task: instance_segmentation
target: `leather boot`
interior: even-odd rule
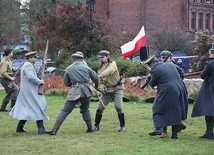
[[[181,123],[178,128],[178,132],[182,132],[181,131],[186,129],[186,125],[183,123]]]
[[[7,107],[8,102],[3,101],[2,105],[1,106],[0,112],[8,112],[8,110],[6,110],[6,105]]]
[[[11,108],[10,106],[11,110],[14,106],[16,102],[16,100],[11,100]]]
[[[56,121],[54,126],[53,129],[48,133],[51,135],[56,135],[62,123],[63,122]]]
[[[27,121],[28,120],[20,120],[17,126],[16,131],[16,132],[20,133],[21,132],[27,132],[23,129],[24,127],[24,126]]]
[[[149,135],[152,136],[161,135],[162,132],[161,127],[157,127],[156,129],[155,127],[155,130],[151,132],[149,132]]]
[[[178,139],[178,136],[177,136],[179,125],[176,125],[172,126],[172,134],[171,139]]]
[[[168,138],[167,130],[167,126],[162,128],[164,129],[163,130],[160,136],[160,138]]]
[[[124,113],[120,114],[118,114],[118,116],[120,124],[120,130],[119,128],[118,132],[124,132],[126,130],[125,127],[125,120]]]
[[[39,120],[35,122],[37,122],[38,132],[38,134],[47,134],[48,132],[45,128],[43,122],[43,120]]]
[[[91,121],[87,121],[86,123],[87,127],[87,129],[86,133],[90,133],[93,132],[92,125]]]
[[[212,140],[214,140],[213,126],[214,124],[214,117],[212,116],[205,116],[206,126],[206,133],[202,136],[198,137],[200,138],[204,138]]]
[[[100,114],[96,113],[95,120],[95,124],[93,128],[93,131],[98,131],[99,129],[99,125],[102,118],[102,114]]]

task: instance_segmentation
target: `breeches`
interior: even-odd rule
[[[1,83],[5,90],[6,94],[6,95],[3,102],[9,102],[10,99],[15,100],[17,99],[18,93],[19,88],[18,87],[13,81],[11,84],[11,81],[7,79],[3,78],[1,78]]]
[[[90,121],[91,121],[91,117],[89,108],[90,106],[90,97],[86,98],[79,98],[78,100],[72,101],[66,100],[66,101],[63,108],[62,109],[60,114],[58,115],[57,120],[57,121],[62,122],[65,120],[68,115],[72,112],[75,107],[76,104],[80,102],[81,104],[80,108],[80,112],[82,115],[82,117],[85,122]]]
[[[114,106],[116,110],[119,113],[117,114],[122,114],[123,112],[123,90],[115,90],[115,91],[108,93],[102,94],[101,98],[101,102],[100,100],[97,111],[99,111],[99,112],[101,115],[107,105],[112,101],[114,102]],[[104,103],[105,107],[103,105]]]

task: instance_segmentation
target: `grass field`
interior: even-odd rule
[[[187,124],[187,129],[183,131],[179,134],[179,139],[173,140],[170,138],[162,139],[157,136],[151,138],[148,134],[153,128],[151,108],[152,104],[138,103],[124,103],[127,131],[123,133],[118,133],[119,124],[117,115],[114,109],[113,104],[109,104],[104,113],[100,127],[100,131],[89,134],[85,133],[86,129],[86,125],[83,121],[78,108],[71,113],[62,125],[57,135],[56,136],[44,135],[38,135],[37,130],[36,123],[32,121],[27,122],[25,126],[26,133],[19,134],[15,133],[16,126],[18,121],[14,119],[6,113],[0,113],[0,154],[5,155],[38,155],[36,154],[45,155],[53,154],[56,155],[114,155],[173,155],[214,155],[214,141],[197,138],[205,132],[205,125],[204,118],[191,118],[190,116],[192,109],[192,105],[189,106],[189,116],[185,123]],[[45,125],[47,129],[51,129],[64,103],[65,97],[61,96],[48,96],[46,97],[48,104],[48,109],[47,113],[50,119],[49,121],[45,121]],[[94,123],[94,117],[97,105],[97,103],[93,102],[91,104],[91,112]],[[5,91],[0,91],[0,99],[2,100]],[[168,131],[171,135],[171,126]]]

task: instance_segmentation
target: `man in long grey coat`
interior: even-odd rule
[[[34,65],[37,58],[37,52],[35,51],[33,52],[29,52],[25,54],[26,60],[26,61],[23,66],[22,65],[21,72],[20,91],[17,98],[15,106],[12,109],[10,113],[11,116],[19,120],[19,122],[17,126],[16,132],[26,132],[23,128],[25,124],[28,120],[32,120],[37,122],[38,132],[39,134],[43,134],[47,133],[47,132],[43,124],[43,120],[47,120],[49,119],[46,114],[47,103],[45,99],[44,95],[39,95],[38,93],[38,89],[39,85],[44,84],[44,81],[39,79],[36,72]]]
[[[172,134],[171,138],[174,139],[178,139],[177,135],[179,126],[181,124],[181,120],[185,120],[187,117],[187,107],[183,107],[183,105],[187,105],[188,104],[187,93],[185,86],[181,78],[177,69],[177,66],[173,64],[170,62],[166,62],[164,63],[155,61],[155,57],[153,57],[153,58],[146,62],[152,69],[151,74],[151,78],[150,83],[151,87],[153,87],[157,86],[157,92],[153,106],[153,119],[155,128],[160,127],[162,128],[168,126],[172,126]]]
[[[83,61],[83,55],[78,52],[75,53],[71,55],[74,61],[71,65],[67,67],[64,76],[64,84],[69,87],[71,87],[68,93],[64,106],[61,111],[56,120],[55,124],[53,128],[49,134],[52,135],[56,135],[61,125],[67,117],[73,110],[74,109],[76,104],[81,103],[80,108],[80,112],[82,115],[82,117],[85,122],[87,126],[87,131],[85,132],[89,133],[93,132],[91,120],[91,116],[89,108],[90,106],[90,99],[93,91],[93,87],[90,82],[91,79],[95,84],[95,88],[97,88],[99,79],[95,71],[94,71],[86,65]]]
[[[209,61],[207,62],[205,67],[201,73],[201,78],[205,80],[204,81],[202,85],[193,107],[192,116],[193,117],[205,116],[206,127],[206,131],[204,135],[199,137],[200,138],[204,138],[214,140],[214,133],[213,129],[214,123],[214,44],[211,49],[209,51]]]

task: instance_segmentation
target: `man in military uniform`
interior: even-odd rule
[[[214,43],[209,51],[209,60],[207,61],[205,66],[203,70],[200,75],[202,79],[204,79],[203,83],[201,87],[198,95],[196,99],[195,103],[193,107],[192,113],[192,117],[198,117],[203,116],[205,117],[206,129],[205,133],[201,136],[198,138],[203,138],[207,139],[214,140],[214,71]]]
[[[17,98],[19,87],[14,83],[15,77],[13,77],[13,71],[16,71],[16,69],[12,67],[12,64],[11,59],[13,55],[13,53],[11,49],[6,49],[4,53],[4,56],[0,64],[0,77],[1,83],[5,90],[6,94],[6,95],[3,100],[3,102],[1,106],[0,112],[7,112],[6,107],[10,100],[11,100],[11,109],[14,106]]]
[[[155,58],[154,57],[145,62],[152,68],[151,73],[151,75],[150,86],[153,87],[157,86],[157,92],[155,100],[153,106],[153,119],[155,127],[161,129],[161,128],[165,128],[168,126],[172,126],[172,134],[171,138],[173,139],[177,139],[177,133],[179,132],[179,128],[181,123],[181,120],[185,120],[187,117],[187,110],[185,106],[186,105],[188,105],[187,94],[187,92],[184,84],[181,78],[181,76],[178,70],[178,66],[170,62],[157,62]],[[166,134],[165,137],[161,137],[166,139],[167,135]]]
[[[120,124],[120,128],[119,128],[118,132],[124,132],[125,130],[125,119],[123,109],[123,90],[124,88],[121,82],[120,75],[115,61],[110,60],[110,52],[105,50],[101,50],[98,54],[99,60],[100,58],[101,66],[99,70],[98,69],[98,73],[100,80],[100,84],[98,88],[98,89],[102,91],[102,95],[96,112],[95,121],[95,125],[93,129],[98,132],[99,128],[100,122],[102,118],[103,111],[104,111],[106,106],[113,100],[114,102],[114,106],[117,112]]]
[[[99,79],[95,71],[94,71],[86,65],[83,61],[83,55],[78,53],[74,53],[73,55],[72,53],[73,62],[71,65],[66,68],[64,76],[64,82],[66,86],[71,87],[68,93],[66,101],[63,108],[62,109],[56,120],[55,124],[53,128],[49,134],[52,135],[56,135],[61,125],[69,114],[72,112],[75,107],[76,104],[81,103],[80,108],[80,112],[82,115],[83,120],[86,122],[87,128],[87,133],[93,132],[89,107],[91,95],[92,95],[93,87],[90,82],[90,78],[95,84],[95,88],[97,88]]]

